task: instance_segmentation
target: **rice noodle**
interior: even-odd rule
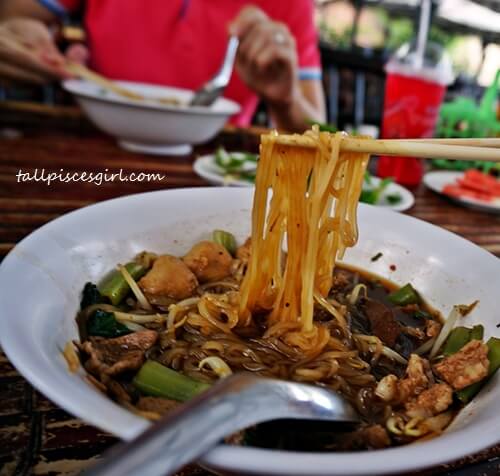
[[[260,161],[257,173],[252,220],[251,252],[247,270],[241,286],[240,317],[244,324],[249,324],[253,312],[261,310],[269,311],[269,321],[277,329],[285,329],[293,335],[287,341],[294,342],[303,349],[314,349],[328,340],[316,334],[325,332],[313,323],[314,300],[327,295],[332,284],[332,276],[336,260],[342,258],[346,248],[354,245],[357,240],[356,207],[369,155],[340,152],[340,145],[344,135],[321,133],[317,128],[305,134],[316,142],[316,148],[283,146],[276,142],[276,134],[262,135]],[[338,313],[334,313],[344,330],[348,327],[346,323]],[[288,254],[283,265],[281,251],[286,243]],[[318,301],[331,312],[330,306]]]

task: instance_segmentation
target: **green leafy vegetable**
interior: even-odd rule
[[[372,176],[369,171],[366,170],[364,176],[364,183],[366,183],[368,185],[372,185],[373,179],[372,181]]]
[[[252,172],[240,172],[239,174],[239,178],[243,180],[245,180],[249,182],[255,183],[256,176],[256,172],[254,171]]]
[[[316,125],[318,126],[320,131],[325,132],[329,132],[334,133],[338,131],[338,129],[335,125],[326,123],[321,123],[313,120],[309,120],[306,122],[310,125]]]
[[[124,278],[121,272],[117,270],[114,270],[99,284],[98,289],[101,294],[109,299],[113,305],[118,305],[126,296],[130,290],[130,287]],[[125,265],[125,267],[134,280],[140,279],[147,271],[146,267],[136,262],[131,262]]]
[[[484,161],[466,161],[458,160],[438,159],[434,159],[432,162],[433,166],[439,169],[454,170],[461,171],[465,171],[471,169],[477,169],[487,174],[493,171],[500,171],[500,164],[496,162]]]
[[[363,189],[360,196],[360,201],[364,203],[373,204],[377,204],[381,198],[383,193],[389,184],[393,182],[392,178],[388,177],[381,180],[377,186],[372,187]],[[371,176],[367,176],[365,173],[365,183],[370,184],[370,186],[373,182]]]
[[[138,390],[147,395],[155,396],[184,402],[210,388],[210,384],[195,380],[166,367],[155,361],[147,360],[143,365],[135,377],[133,383]]]
[[[241,152],[235,153],[228,153],[223,147],[219,147],[216,151],[214,158],[215,164],[222,169],[226,180],[243,180],[254,184],[256,175],[255,165],[258,161],[258,155],[254,154]]]
[[[237,249],[237,245],[235,237],[230,233],[226,231],[222,230],[214,230],[213,235],[213,241],[225,247],[228,252],[232,255],[234,255]]]
[[[257,163],[258,159],[258,155],[247,153],[237,153],[231,154],[227,152],[223,147],[219,147],[215,154],[215,163],[224,170],[228,172],[241,172],[244,165],[246,162]]]
[[[484,334],[484,326],[482,325],[475,325],[471,330],[470,336],[470,340],[480,340],[482,341]]]
[[[418,304],[422,301],[418,293],[413,287],[410,283],[409,283],[404,286],[393,292],[394,293],[389,294],[388,298],[392,303],[400,306],[404,306],[412,304]]]
[[[390,205],[396,205],[402,202],[402,196],[398,193],[392,193],[394,194],[389,194],[385,196],[385,198]]]
[[[443,348],[443,355],[449,356],[457,352],[465,345],[470,341],[470,337],[471,329],[461,326],[460,326],[453,329],[450,333],[447,339]]]
[[[433,319],[432,315],[429,313],[425,311],[421,310],[418,310],[414,312],[414,317],[416,318],[428,320],[429,319]]]
[[[87,282],[84,287],[82,292],[82,296],[80,304],[80,309],[83,309],[91,305],[96,304],[100,304],[106,302],[106,300],[101,294],[98,289],[96,285],[90,282]]]
[[[477,325],[472,328],[469,328],[461,326],[455,327],[450,333],[444,345],[443,350],[443,355],[449,356],[457,352],[468,343],[472,340],[482,340],[484,333],[484,327],[481,325]]]
[[[125,326],[116,320],[114,313],[97,310],[89,317],[87,324],[87,334],[93,336],[99,336],[109,338],[117,337],[131,333],[131,331]]]

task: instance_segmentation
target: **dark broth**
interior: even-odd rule
[[[239,444],[264,448],[306,452],[315,451],[321,452],[362,450],[368,447],[365,441],[353,427],[325,422],[306,422],[295,420],[279,420],[265,423],[246,430],[239,435]],[[344,303],[346,297],[358,283],[367,286],[367,298],[379,302],[391,309],[396,320],[401,326],[419,329],[424,329],[427,318],[443,323],[442,315],[423,300],[416,306],[419,312],[403,308],[392,303],[389,298],[389,294],[401,288],[393,282],[358,268],[342,264],[337,266],[334,275],[338,277],[343,274],[348,283],[340,289],[333,288],[330,296]],[[360,414],[362,422],[360,426],[383,424],[386,407],[376,398],[371,390],[367,388],[365,398],[370,411]],[[371,372],[378,379],[390,373],[402,377],[407,367],[382,356],[372,367]],[[423,343],[417,339],[402,332],[392,349],[407,358]],[[362,311],[362,306],[348,306],[352,318],[351,329],[367,334],[372,332],[369,320]],[[409,442],[407,438],[391,435],[391,445],[399,445]],[[460,405],[455,404],[455,411],[460,410]]]

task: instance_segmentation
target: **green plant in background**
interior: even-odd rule
[[[321,19],[318,26],[320,35],[324,40],[339,48],[349,48],[351,44],[352,27],[347,28],[340,33],[329,27],[325,20]]]
[[[435,25],[432,25],[429,31],[429,36],[428,40],[432,42],[437,43],[444,47],[447,51],[448,49],[458,36],[458,35],[450,33],[446,31]]]
[[[385,24],[387,35],[386,48],[390,50],[394,50],[413,39],[415,35],[413,22],[409,19],[405,18],[395,18],[391,19],[386,12],[381,10],[381,17]]]
[[[485,92],[479,106],[472,99],[465,97],[458,97],[454,101],[444,104],[441,108],[438,123],[436,129],[436,135],[439,137],[450,138],[493,137],[500,135],[500,122],[496,117],[496,101],[500,84],[500,68],[496,74],[494,81]],[[486,172],[495,169],[500,170],[499,164],[492,162],[456,161],[449,161],[441,159],[432,161],[434,165],[439,168],[466,170],[470,168],[479,168]]]

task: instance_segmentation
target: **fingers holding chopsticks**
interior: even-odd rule
[[[0,23],[0,78],[9,81],[19,81],[43,84],[55,79],[67,77],[64,66],[66,59],[58,50],[47,27],[38,20],[15,18]]]

